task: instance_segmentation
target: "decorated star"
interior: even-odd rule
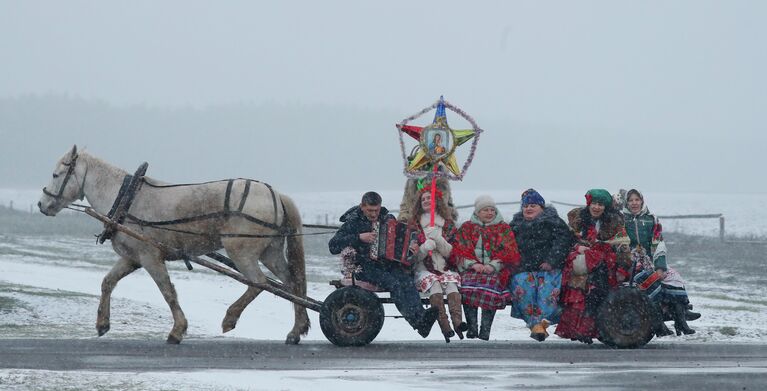
[[[451,105],[441,97],[438,102],[396,125],[399,130],[406,175],[410,177],[420,177],[427,176],[436,163],[446,167],[453,175],[448,177],[452,179],[462,179],[473,157],[474,151],[481,131],[472,118],[456,107]],[[473,128],[465,130],[454,130],[449,127],[446,115],[446,107],[455,112],[472,124]],[[457,147],[462,145],[473,139],[471,150],[463,169],[459,168],[458,162],[454,153]],[[410,125],[406,123],[433,109],[437,109],[432,124],[424,127]],[[420,142],[413,154],[409,157],[405,156],[404,142],[402,138],[403,133]]]

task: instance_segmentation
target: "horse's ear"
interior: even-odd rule
[[[72,149],[70,153],[70,156],[73,157],[77,155],[77,148],[76,144],[74,144]]]

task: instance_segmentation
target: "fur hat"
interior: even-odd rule
[[[474,205],[475,205],[474,213],[476,214],[482,209],[486,207],[494,207],[497,212],[497,207],[495,201],[491,196],[487,195],[480,195],[475,201]]]
[[[536,190],[531,188],[523,192],[521,198],[521,206],[523,207],[530,204],[536,204],[542,207],[546,206],[545,205],[545,200]]]

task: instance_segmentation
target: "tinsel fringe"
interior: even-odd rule
[[[468,157],[462,168],[460,175],[455,175],[448,171],[439,171],[435,173],[431,171],[426,171],[415,173],[408,172],[407,168],[408,164],[403,134],[401,127],[418,118],[437,107],[440,102],[438,99],[435,103],[406,118],[399,123],[398,131],[404,168],[403,173],[409,178],[420,178],[438,176],[442,176],[452,180],[462,180],[466,173],[473,159],[480,136],[483,131],[477,124],[473,118],[459,108],[443,100],[444,106],[463,118],[472,125],[475,135],[472,142]]]

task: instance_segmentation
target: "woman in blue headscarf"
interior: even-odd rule
[[[543,341],[548,337],[547,326],[558,322],[561,310],[559,304],[561,285],[562,268],[573,243],[573,235],[566,223],[560,218],[555,208],[551,205],[546,205],[544,198],[535,189],[528,189],[521,195],[521,211],[514,215],[510,224],[515,235],[521,258],[520,264],[511,280],[510,289],[512,293],[512,307],[511,316],[524,320],[531,332],[530,337],[539,341]]]

